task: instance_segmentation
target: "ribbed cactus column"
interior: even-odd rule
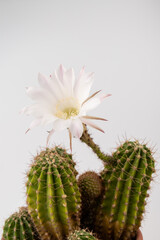
[[[29,210],[34,222],[38,229],[43,239],[55,239],[61,240],[66,238],[70,231],[76,229],[79,225],[79,221],[80,195],[76,179],[76,171],[74,168],[75,163],[73,162],[72,157],[63,149],[57,147],[53,149],[47,149],[43,151],[37,156],[35,158],[28,175],[27,190],[27,201]]]
[[[93,236],[94,235],[90,232],[88,232],[84,230],[80,230],[76,231],[70,234],[68,238],[68,240],[99,240],[97,238]]]
[[[104,199],[102,205],[102,216],[103,216],[101,220],[103,232],[104,232],[103,237],[108,239],[117,240],[119,239],[128,240],[135,236],[136,232],[141,224],[142,216],[146,202],[145,200],[147,196],[147,191],[149,188],[150,183],[152,179],[151,175],[155,171],[154,164],[154,160],[149,149],[145,145],[141,145],[138,141],[130,142],[132,141],[127,141],[122,145],[121,145],[113,155],[113,158],[118,162],[113,169],[106,166],[105,170],[102,177],[103,177],[105,184],[105,194]]]
[[[81,195],[82,202],[81,213],[81,228],[87,229],[91,231],[94,231],[95,228],[95,224],[96,216],[99,210],[100,204],[102,199],[103,191],[103,186],[101,177],[96,173],[94,172],[89,171],[79,176],[78,183]]]
[[[19,212],[17,212],[10,216],[5,222],[2,239],[7,240],[40,240],[40,237],[33,223],[29,214],[28,213],[27,208],[21,207],[23,208],[20,208]]]

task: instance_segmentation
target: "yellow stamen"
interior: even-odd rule
[[[57,118],[65,119],[69,119],[78,115],[79,113],[80,105],[76,98],[71,97],[69,98],[63,99],[58,102],[56,106],[56,112],[55,116],[59,117]]]

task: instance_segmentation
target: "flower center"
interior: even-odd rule
[[[72,97],[68,98],[66,98],[59,101],[58,102],[56,106],[56,112],[55,116],[59,117],[57,118],[65,119],[69,119],[78,115],[79,114],[80,106],[80,105],[77,99]]]

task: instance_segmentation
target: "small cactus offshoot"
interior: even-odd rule
[[[33,223],[29,214],[28,213],[27,208],[23,207],[21,208],[20,208],[19,212],[17,212],[11,215],[5,222],[2,239],[7,240],[40,240],[40,237]]]
[[[79,226],[80,222],[79,216],[80,202],[80,194],[77,183],[76,178],[76,171],[74,167],[75,164],[72,159],[72,156],[65,151],[65,150],[61,148],[56,147],[53,149],[48,148],[37,156],[35,158],[28,175],[27,188],[27,198],[28,208],[33,220],[43,239],[56,239],[60,240],[65,239],[68,234]]]
[[[103,234],[103,237],[108,239],[117,240],[119,239],[128,240],[135,236],[138,229],[141,225],[142,216],[145,209],[146,200],[145,200],[148,195],[147,190],[149,189],[150,183],[152,179],[152,174],[155,170],[154,165],[154,160],[152,156],[151,150],[145,145],[140,144],[138,141],[130,142],[132,141],[127,141],[122,145],[121,145],[113,155],[113,158],[117,161],[117,165],[113,168],[106,166],[105,170],[103,173],[103,178],[105,185],[105,193],[104,198],[102,204],[102,217],[101,221]]]
[[[96,237],[95,238],[91,232],[87,232],[86,230],[76,230],[76,231],[70,234],[68,238],[68,240],[98,240]]]
[[[88,171],[81,175],[78,180],[78,183],[81,195],[82,202],[81,213],[81,228],[86,228],[90,230],[90,231],[94,231],[95,224],[95,220],[97,213],[99,206],[100,208],[100,204],[102,197],[103,191],[103,187],[101,178],[98,174],[94,172]]]

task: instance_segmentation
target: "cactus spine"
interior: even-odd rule
[[[72,230],[76,229],[79,225],[80,194],[75,176],[76,172],[74,168],[75,163],[73,161],[71,155],[67,154],[65,150],[57,147],[53,149],[47,149],[35,157],[33,164],[28,175],[27,190],[27,200],[29,211],[43,239],[52,239],[57,240],[65,239],[68,234]]]
[[[113,169],[106,166],[105,172],[103,173],[103,177],[105,184],[105,194],[104,199],[102,205],[102,218],[103,226],[102,228],[104,232],[103,237],[109,239],[116,240],[121,239],[126,240],[130,239],[135,236],[138,229],[140,227],[145,204],[146,204],[145,199],[147,196],[147,191],[149,188],[150,182],[152,178],[151,175],[155,171],[154,166],[154,160],[149,149],[145,145],[141,145],[138,141],[131,142],[127,141],[122,145],[121,145],[113,155],[113,159],[117,160],[117,165]]]
[[[80,176],[78,180],[79,190],[80,188],[82,202],[81,213],[81,228],[86,228],[90,230],[90,231],[94,231],[95,225],[95,221],[98,210],[100,206],[101,198],[102,200],[103,189],[101,177],[96,173],[94,172],[88,171]]]
[[[28,213],[27,208],[23,207],[21,208],[20,208],[19,212],[17,212],[10,216],[5,222],[2,239],[7,240],[19,240],[17,239],[26,240],[40,240],[40,237],[33,223],[29,214]]]
[[[84,230],[79,230],[77,231],[76,231],[70,234],[68,238],[68,240],[99,240],[93,236],[93,234]]]

